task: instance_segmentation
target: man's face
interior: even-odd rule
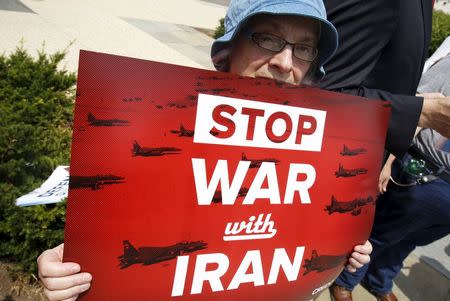
[[[293,49],[291,45],[287,45],[279,52],[274,52],[261,48],[242,32],[234,43],[230,57],[230,72],[245,76],[270,78],[293,84],[300,84],[309,70],[311,63],[297,58],[292,54]],[[257,15],[251,19],[244,29],[251,32],[266,33],[278,36],[290,43],[299,43],[316,47],[318,40],[319,24],[316,20],[294,16]]]

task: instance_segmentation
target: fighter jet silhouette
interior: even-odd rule
[[[71,189],[82,188],[91,188],[92,190],[96,190],[103,189],[105,184],[106,185],[125,183],[124,177],[117,176],[108,174],[108,175],[83,176],[70,176],[69,182],[69,186]]]
[[[180,124],[179,130],[172,130],[169,132],[176,134],[178,134],[179,137],[193,137],[194,135],[194,130],[189,130],[184,127],[183,124]],[[211,135],[216,136],[219,134],[218,132],[214,131],[211,130],[210,133]]]
[[[118,257],[120,263],[119,264],[120,269],[123,269],[135,264],[141,263],[143,265],[149,265],[169,260],[174,259],[178,256],[193,252],[207,248],[207,243],[200,241],[195,241],[191,242],[187,241],[178,243],[174,245],[165,247],[141,247],[137,249],[127,240],[123,241],[124,250],[124,254]]]
[[[88,114],[88,119],[89,125],[94,126],[128,126],[129,122],[130,121],[125,120],[113,119],[98,119],[91,113]]]
[[[137,141],[134,141],[133,146],[132,152],[133,156],[161,156],[171,154],[178,154],[182,150],[174,147],[163,147],[155,148],[141,147]]]
[[[243,154],[242,152],[242,157],[241,157],[243,161],[251,161],[249,169],[250,168],[259,168],[263,162],[272,162],[276,164],[277,166],[280,161],[280,160],[273,158],[252,159],[248,159],[244,152]]]
[[[222,202],[222,192],[219,190],[217,190],[214,194],[212,201],[214,203],[218,203]],[[247,193],[249,189],[245,187],[243,187],[239,190],[238,195],[238,197],[246,196]]]
[[[344,266],[345,263],[348,257],[347,255],[340,255],[336,256],[330,255],[318,255],[317,250],[313,249],[311,259],[305,259],[305,262],[303,266],[306,270],[303,275],[305,275],[313,271],[322,272],[329,269],[335,268],[340,266]]]
[[[372,203],[374,204],[375,202],[374,197],[370,196],[366,198],[357,198],[351,201],[347,201],[347,202],[344,201],[340,202],[332,195],[331,199],[331,203],[330,205],[326,207],[325,211],[328,211],[329,215],[330,215],[335,212],[340,213],[346,213],[350,212],[352,215],[356,216],[360,214],[361,212],[362,207]]]
[[[339,153],[343,156],[355,156],[359,154],[364,154],[368,151],[364,148],[360,148],[352,149],[348,148],[344,143],[343,150]]]
[[[335,176],[338,177],[351,177],[356,176],[360,174],[366,174],[368,170],[364,168],[349,169],[345,169],[342,164],[339,164],[339,168],[338,171],[335,172]]]
[[[184,128],[183,124],[180,124],[179,130],[172,130],[169,132],[176,134],[178,134],[179,137],[193,137],[194,135],[194,131],[192,130],[188,130]]]

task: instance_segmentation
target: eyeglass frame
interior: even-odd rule
[[[319,51],[317,47],[312,46],[302,43],[291,43],[287,41],[283,38],[273,34],[262,32],[256,32],[249,30],[245,30],[244,33],[247,38],[248,38],[259,47],[266,50],[270,51],[274,53],[278,53],[284,50],[287,45],[293,46],[292,47],[292,55],[297,59],[307,62],[313,62],[318,56]],[[255,40],[254,35],[259,35],[262,34],[277,38],[278,39],[283,43],[283,46],[278,50],[269,49],[262,46]],[[298,57],[295,53],[295,49],[297,45],[310,48],[314,50],[315,52],[313,58],[310,60]]]

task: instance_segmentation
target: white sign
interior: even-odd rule
[[[198,99],[194,139],[194,143],[201,143],[281,149],[311,151],[321,151],[326,115],[326,111],[283,105],[218,96],[199,94]]]
[[[29,193],[16,199],[16,206],[27,206],[45,204],[56,203],[61,201],[66,198],[68,194],[69,178],[69,166],[58,166],[51,175],[40,187]]]

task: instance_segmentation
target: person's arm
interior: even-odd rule
[[[81,268],[79,264],[70,262],[62,262],[63,257],[64,243],[54,248],[44,251],[37,260],[39,277],[44,287],[44,293],[50,301],[55,301],[64,300],[71,301],[76,300],[81,293],[89,289],[92,278],[91,274],[87,273],[80,273]]]
[[[450,137],[450,97],[446,97],[446,96],[439,92],[434,92],[430,93],[420,93],[416,95],[424,98],[423,108],[418,123],[419,126],[415,134],[416,136],[421,128],[430,128],[438,132],[445,137]]]
[[[388,129],[385,148],[396,157],[400,158],[406,153],[413,139],[417,127],[430,128],[438,132],[445,137],[450,137],[450,96],[445,97],[440,93],[426,93],[415,96],[400,95],[389,93],[385,91],[361,87],[357,89],[341,89],[341,92],[356,95],[373,99],[389,100],[391,104],[391,116]]]
[[[324,66],[327,73],[320,85],[324,89],[356,95],[372,99],[387,100],[391,102],[392,110],[386,141],[386,149],[397,157],[402,157],[407,150],[412,140],[415,128],[419,125],[427,124],[441,133],[445,134],[445,122],[440,123],[427,117],[439,115],[438,105],[429,109],[429,99],[425,99],[426,104],[422,113],[423,97],[412,96],[419,81],[430,34],[432,9],[430,2],[416,3],[403,7],[401,1],[383,0],[367,2],[348,0],[324,0],[328,18],[337,28],[339,35],[339,47],[333,58]],[[408,33],[417,31],[418,35],[413,35]],[[440,116],[449,118],[449,113]],[[408,50],[408,56],[405,56],[405,50]]]
[[[445,137],[450,137],[450,97],[425,97],[422,110],[418,124],[421,127],[426,128],[430,128],[438,132]]]
[[[392,68],[382,71],[385,66],[391,66],[385,60],[390,61],[382,54],[394,38],[398,23],[396,12],[398,8],[397,1],[386,0],[370,2],[369,6],[365,3],[348,0],[324,0],[329,19],[336,27],[339,34],[339,47],[334,57],[325,65],[326,77],[319,83],[321,88],[338,92],[351,94],[372,99],[378,99],[390,101],[392,109],[386,140],[386,150],[400,158],[407,150],[411,142],[416,127],[418,123],[423,101],[423,98],[410,95],[397,95],[378,88],[387,85],[386,81],[394,81],[403,87],[409,78],[399,78],[391,79]],[[377,70],[376,75],[371,75]]]
[[[388,127],[385,148],[397,158],[401,158],[407,151],[414,137],[415,131],[422,117],[422,113],[421,113],[424,101],[423,97],[419,96],[399,95],[376,89],[369,89],[364,87],[360,87],[358,95],[372,99],[388,100],[391,105],[391,116]]]

